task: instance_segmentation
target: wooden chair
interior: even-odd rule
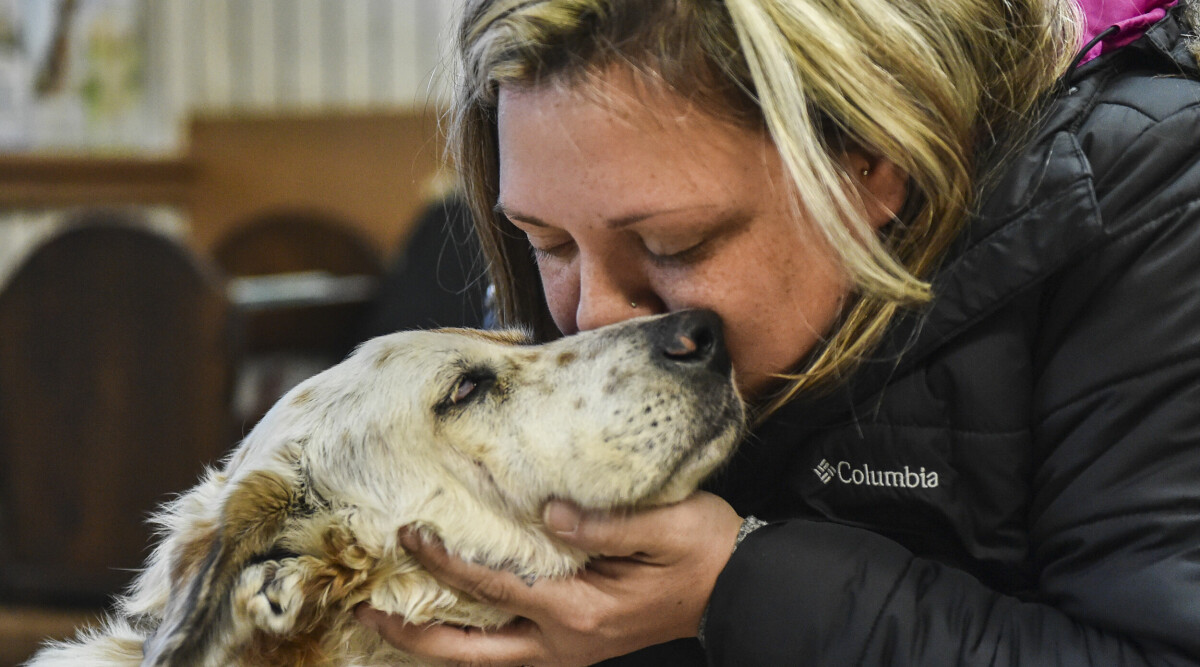
[[[375,283],[383,272],[382,261],[375,247],[355,229],[335,218],[311,211],[278,211],[261,216],[239,226],[214,246],[212,253],[216,262],[230,277],[259,279],[256,284],[279,287],[281,295],[241,303],[245,324],[245,345],[249,353],[283,350],[302,350],[340,359],[354,343],[354,334],[370,300]],[[326,281],[334,288],[307,297],[286,292],[288,286],[303,285],[306,278]],[[338,280],[359,279],[363,289],[347,294],[337,290]]]
[[[194,485],[205,464],[214,463],[231,445],[229,410],[234,355],[230,310],[217,272],[175,241],[141,226],[122,212],[95,212],[86,214],[34,250],[0,290],[0,600],[92,604],[121,589],[145,559],[150,533],[145,520],[156,504]]]
[[[279,396],[301,380],[343,359],[358,342],[363,320],[369,313],[383,267],[377,248],[354,227],[331,216],[308,210],[270,212],[236,227],[213,247],[214,260],[230,277],[230,298],[238,311],[245,357],[239,367],[234,412],[244,431],[253,425]]]

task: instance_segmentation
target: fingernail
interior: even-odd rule
[[[377,632],[381,624],[381,620],[384,614],[370,607],[364,603],[357,606],[354,611],[356,618],[360,624],[369,629]]]
[[[575,533],[581,520],[581,515],[578,509],[572,505],[561,501],[550,501],[544,509],[543,518],[544,523],[549,530],[556,534],[563,535],[570,535]]]
[[[425,541],[418,530],[407,526],[400,529],[399,540],[402,546],[408,551],[415,551],[419,550],[425,545]]]

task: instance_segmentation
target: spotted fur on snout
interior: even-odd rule
[[[198,485],[164,507],[155,519],[160,538],[146,566],[104,627],[42,650],[30,664],[34,667],[69,665],[173,667],[399,665],[414,663],[353,620],[352,608],[364,602],[417,623],[433,621],[497,628],[512,617],[438,584],[398,543],[398,529],[411,524],[439,537],[457,556],[529,578],[568,576],[586,565],[588,555],[548,539],[540,526],[539,511],[549,498],[566,498],[595,510],[644,506],[680,501],[727,458],[740,434],[743,410],[729,374],[654,362],[649,317],[533,347],[519,333],[452,330],[401,333],[370,340],[343,363],[304,382],[278,402],[220,468],[208,471]]]

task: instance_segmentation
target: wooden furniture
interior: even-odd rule
[[[56,155],[0,155],[0,210],[114,204],[175,204],[191,222],[193,248],[206,252],[238,224],[278,209],[317,211],[347,222],[366,236],[381,254],[389,253],[406,239],[411,223],[440,187],[443,147],[435,110],[321,115],[202,117],[190,123],[186,147],[177,155],[139,158]]]
[[[320,212],[296,208],[269,212],[235,224],[215,244],[211,252],[217,264],[230,276],[255,276],[314,270],[324,271],[336,275],[349,275],[358,273],[377,274],[383,270],[380,254],[368,238],[347,221]]]
[[[234,281],[229,294],[243,316],[245,350],[251,354],[282,349],[305,351],[339,360],[357,343],[356,334],[383,269],[381,256],[368,239],[349,224],[322,214],[299,210],[270,213],[235,227],[210,250],[216,264]]]
[[[322,116],[199,118],[191,122],[187,158],[195,177],[188,206],[196,247],[206,252],[240,224],[279,209],[311,211],[346,222],[371,240],[380,254],[387,254],[406,238],[412,221],[430,198],[442,160],[442,146],[434,114],[413,112]]]
[[[240,347],[246,352],[238,371],[233,418],[247,432],[284,393],[302,380],[341,361],[359,341],[358,333],[370,308],[383,268],[379,252],[354,226],[319,213],[296,210],[270,213],[234,228],[211,249],[215,260],[229,278],[227,293],[238,315]]]
[[[98,603],[124,586],[144,560],[150,536],[147,514],[170,494],[193,487],[204,465],[213,463],[233,444],[229,420],[229,394],[234,364],[230,309],[216,271],[185,247],[117,213],[97,212],[87,214],[33,252],[0,290],[0,509],[0,595],[7,601]]]
[[[0,155],[0,207],[8,209],[139,204],[161,204],[186,205],[190,200],[195,177],[191,161],[185,157],[135,158],[89,158],[55,155]]]

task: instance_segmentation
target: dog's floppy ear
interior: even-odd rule
[[[301,503],[296,486],[282,475],[270,472],[254,472],[239,482],[223,506],[219,527],[180,549],[190,553],[192,562],[187,562],[188,553],[175,554],[173,568],[177,578],[162,621],[154,635],[145,642],[142,667],[197,667],[226,664],[226,653],[249,638],[254,629],[264,624],[276,632],[284,631],[289,621],[294,621],[299,605],[297,599],[287,605],[279,604],[281,582],[274,581],[279,563],[273,559],[272,548],[290,516],[296,513]]]

